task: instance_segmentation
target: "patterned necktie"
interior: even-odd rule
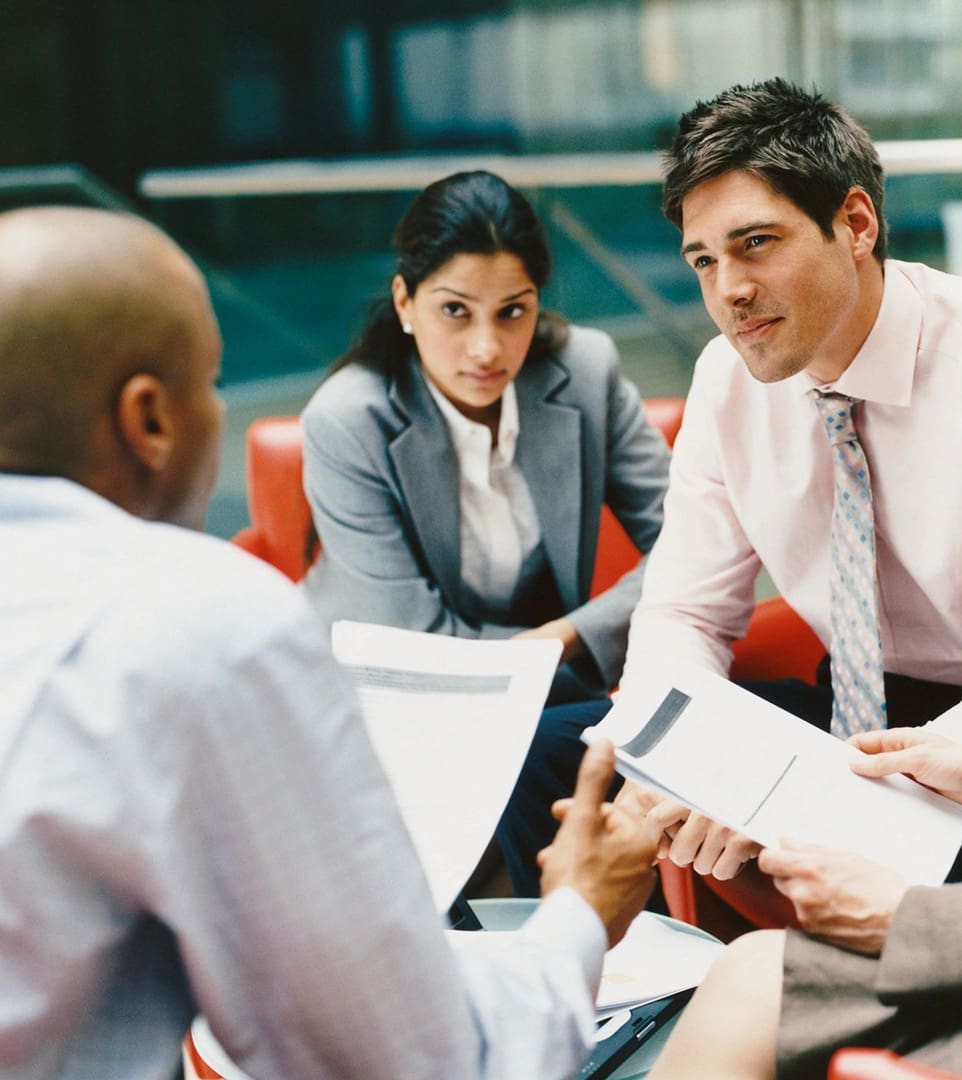
[[[852,414],[856,401],[838,393],[817,394],[816,402],[831,444],[834,462],[834,503],[831,534],[830,617],[832,634],[831,661],[833,696],[832,733],[842,738],[861,731],[887,727],[877,590],[875,528],[868,465],[855,430]]]

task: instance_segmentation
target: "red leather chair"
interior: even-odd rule
[[[196,1018],[182,1041],[182,1056],[183,1080],[253,1080],[250,1076],[232,1063],[215,1039],[203,1018]]]
[[[223,1080],[222,1074],[213,1069],[203,1058],[195,1045],[192,1032],[188,1031],[182,1044],[182,1055],[183,1071],[185,1080]]]
[[[300,581],[309,566],[308,543],[311,532],[311,514],[302,486],[303,444],[300,418],[295,416],[259,418],[250,424],[246,437],[247,502],[251,524],[232,537],[234,543],[278,568],[294,581]]]
[[[959,1074],[916,1063],[887,1050],[855,1048],[845,1048],[836,1052],[830,1061],[827,1080],[960,1080]]]
[[[638,562],[642,556],[618,520],[607,506],[603,506],[600,520],[596,559],[590,594],[592,598],[605,591]],[[683,397],[662,397],[644,399],[644,411],[647,420],[661,431],[669,448],[673,446],[682,421],[685,401]]]

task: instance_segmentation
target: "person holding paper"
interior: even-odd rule
[[[962,353],[962,280],[920,264],[888,259],[882,166],[867,132],[838,106],[778,78],[728,90],[684,115],[666,161],[663,207],[681,231],[681,247],[720,335],[707,345],[696,365],[681,431],[674,447],[664,528],[648,560],[644,592],[632,618],[622,692],[657,676],[667,657],[685,659],[727,676],[734,642],[744,635],[755,601],[755,578],[764,564],[782,597],[810,624],[830,651],[816,684],[754,683],[751,690],[843,738],[857,730],[923,723],[962,700],[962,582],[957,544],[962,528],[962,488],[955,473],[961,431],[957,403]],[[686,810],[626,788],[624,798],[651,812],[675,862],[728,879],[758,850]],[[551,760],[576,759],[581,750],[567,730],[539,734]]]
[[[217,466],[224,408],[216,392],[222,343],[202,276],[190,259],[162,232],[136,217],[89,209],[49,207],[0,214],[0,671],[0,1073],[9,1080],[161,1080],[178,1072],[181,1040],[198,1008],[227,1052],[253,1077],[291,1079],[568,1077],[589,1051],[603,954],[642,907],[653,885],[654,836],[603,799],[612,777],[611,745],[584,759],[572,815],[543,859],[543,905],[518,935],[460,935],[446,943],[419,861],[370,744],[350,680],[334,662],[315,614],[300,590],[271,568],[221,540],[199,535]]]
[[[952,403],[962,359],[962,281],[924,266],[888,259],[882,169],[868,134],[839,107],[775,78],[752,87],[735,87],[684,115],[667,159],[663,206],[682,233],[682,253],[698,279],[706,306],[721,332],[698,361],[673,462],[668,530],[651,558],[645,594],[635,613],[622,687],[646,678],[667,651],[727,673],[733,641],[743,634],[754,604],[754,578],[763,563],[780,592],[830,647],[831,665],[817,687],[752,687],[777,703],[842,736],[861,730],[922,723],[962,700],[962,587],[955,536],[962,527],[962,490],[950,465],[958,443],[958,414]],[[671,856],[706,873],[730,852],[703,821],[678,829]],[[866,483],[850,491],[853,468]],[[703,833],[710,858],[697,859]],[[667,807],[661,821],[677,816]]]
[[[646,422],[637,389],[621,375],[618,352],[607,334],[569,324],[540,306],[552,263],[542,227],[523,194],[487,171],[451,174],[429,186],[414,199],[395,232],[397,261],[389,295],[377,303],[363,332],[322,383],[303,413],[306,492],[322,546],[304,585],[325,623],[348,619],[471,638],[550,637],[563,641],[562,662],[549,699],[552,704],[603,697],[622,673],[629,619],[642,588],[643,562],[600,596],[589,599],[602,503],[608,504],[641,552],[648,552],[660,530],[669,456],[660,433]]]
[[[757,1080],[823,1077],[833,1051],[847,1045],[889,1048],[920,1063],[962,1071],[962,936],[962,885],[908,888],[898,874],[864,859],[819,848],[788,844],[762,851],[758,863],[794,905],[804,931],[758,931],[736,940],[715,964],[682,1017],[650,1075],[651,1080]],[[852,742],[868,756],[854,760],[852,768],[863,776],[877,777],[902,773],[962,804],[962,745],[923,728],[876,731],[853,736]]]

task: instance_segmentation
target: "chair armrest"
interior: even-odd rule
[[[887,1050],[856,1048],[843,1048],[835,1053],[830,1061],[827,1080],[959,1080],[959,1075],[911,1061]]]

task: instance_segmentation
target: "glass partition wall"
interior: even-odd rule
[[[422,0],[357,0],[348,6],[329,0],[176,0],[160,6],[101,0],[82,5],[38,5],[16,0],[3,15],[8,62],[0,66],[0,117],[6,130],[0,165],[82,161],[90,190],[99,183],[166,227],[198,258],[208,275],[225,338],[225,394],[231,407],[224,473],[210,520],[211,530],[227,536],[243,523],[243,429],[254,414],[296,411],[358,326],[367,300],[383,291],[391,271],[390,233],[416,189],[455,168],[495,162],[532,197],[549,228],[557,269],[545,300],[573,319],[606,328],[619,342],[628,372],[646,395],[685,393],[695,356],[712,331],[701,307],[694,278],[678,256],[678,236],[660,216],[657,159],[681,110],[731,84],[781,74],[844,103],[890,153],[888,195],[892,255],[962,270],[962,150],[949,140],[962,138],[962,6],[955,0]],[[51,197],[48,189],[1,190],[6,203]]]

